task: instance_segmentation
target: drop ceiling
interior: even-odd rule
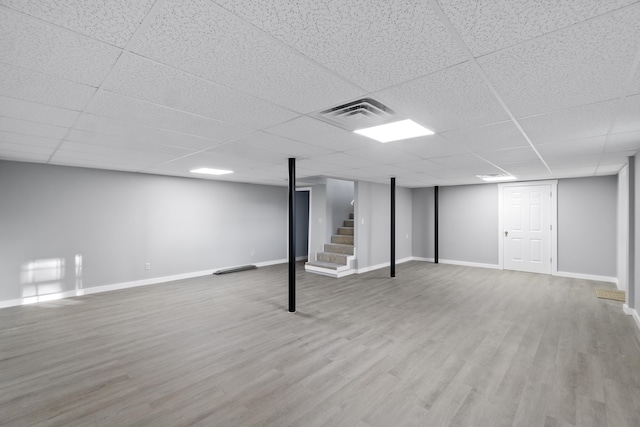
[[[640,148],[640,2],[628,0],[587,0],[562,2],[470,0],[372,1],[316,0],[301,1],[201,0],[113,0],[102,2],[55,0],[0,0],[0,159],[271,185],[287,185],[287,157],[297,157],[297,176],[302,181],[320,176],[385,183],[393,176],[402,187],[421,187],[481,183],[475,175],[508,174],[527,180],[615,174]],[[364,98],[370,98],[390,108],[399,119],[411,119],[437,134],[383,144],[321,120],[323,111]],[[233,175],[196,177],[188,171],[202,167],[234,170]]]

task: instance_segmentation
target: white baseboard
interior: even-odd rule
[[[411,260],[415,261],[426,262],[435,262],[435,260],[434,258],[416,257],[411,257]]]
[[[563,272],[559,271],[552,274],[555,276],[589,280],[606,282],[613,283],[617,286],[618,280],[614,277],[585,274],[569,272]]]
[[[390,267],[390,262],[386,262],[379,264],[375,265],[356,269],[356,274],[360,274],[380,269],[388,267]],[[414,260],[413,256],[400,259],[396,260],[396,265]]]
[[[458,265],[462,266],[475,267],[493,269],[501,269],[499,265],[495,264],[491,264],[471,262],[462,261],[454,260],[439,259],[439,263],[444,264]]]
[[[0,301],[0,308],[30,304],[55,300],[91,294],[142,286],[158,284],[174,281],[210,275],[219,270],[230,268],[240,267],[242,265],[234,265],[236,266],[223,267],[216,269],[152,278],[140,280],[85,288],[73,290],[52,294],[8,300]],[[286,259],[275,260],[255,263],[256,267],[262,267],[285,263],[289,261]]]
[[[627,304],[623,304],[623,310],[625,314],[632,316],[635,322],[637,327],[640,329],[640,316],[636,310],[628,307]]]

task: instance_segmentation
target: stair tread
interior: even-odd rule
[[[346,247],[352,247],[355,246],[350,244],[336,243],[326,243],[326,244],[339,246]]]
[[[318,261],[311,261],[306,263],[306,265],[309,265],[319,267],[332,269],[336,269],[340,267],[345,267],[343,266],[345,265],[326,262]]]

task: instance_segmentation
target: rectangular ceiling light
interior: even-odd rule
[[[491,182],[512,181],[518,179],[514,176],[506,174],[492,174],[490,175],[477,175],[475,176],[487,182]]]
[[[383,143],[434,134],[432,131],[420,125],[409,119],[376,126],[353,131],[356,133],[376,140]]]
[[[200,169],[196,169],[189,171],[192,173],[196,173],[214,175],[222,175],[226,174],[233,173],[233,171],[227,170],[223,170],[207,168],[198,168]]]

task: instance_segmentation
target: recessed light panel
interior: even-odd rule
[[[420,125],[409,119],[376,126],[353,131],[356,133],[376,140],[383,143],[434,134],[432,131]]]
[[[487,182],[491,182],[512,181],[518,179],[514,176],[506,174],[492,174],[490,175],[475,175],[479,178]]]
[[[200,169],[196,169],[189,171],[192,173],[206,174],[213,175],[222,175],[226,174],[233,173],[233,171],[227,170],[223,170],[207,168],[198,168]]]

